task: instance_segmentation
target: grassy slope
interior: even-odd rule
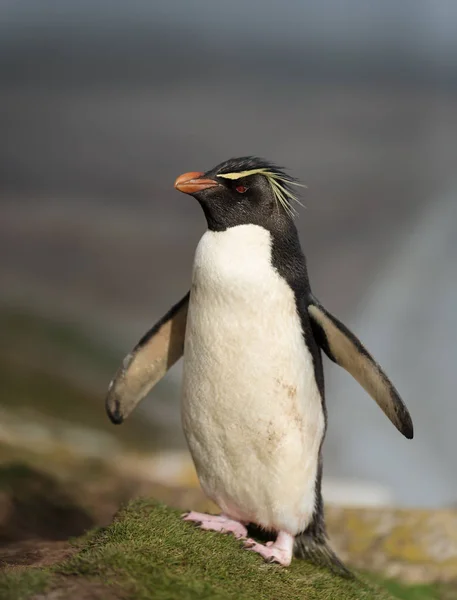
[[[375,584],[364,578],[357,581],[347,581],[301,561],[294,561],[289,569],[265,564],[258,555],[242,550],[234,537],[198,530],[194,525],[181,522],[177,511],[151,501],[137,500],[130,503],[109,527],[93,531],[78,542],[79,550],[71,558],[49,569],[6,570],[0,578],[0,597],[5,600],[25,600],[37,593],[54,588],[66,590],[65,598],[77,598],[82,595],[80,585],[91,586],[101,594],[92,597],[170,600],[176,598],[189,599],[268,599],[275,600],[299,598],[309,600],[351,599],[386,600],[393,597],[386,590],[405,600],[437,600],[451,597],[430,586],[407,587],[394,582]]]

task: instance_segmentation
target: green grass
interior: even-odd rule
[[[0,598],[3,600],[27,600],[34,594],[44,592],[47,588],[52,578],[51,573],[47,570],[40,570],[36,569],[24,570],[8,570],[0,573]]]
[[[231,599],[288,600],[298,598],[305,600],[350,600],[354,599],[385,600],[396,598],[404,600],[439,600],[452,597],[441,595],[441,590],[432,586],[406,586],[394,581],[383,582],[378,578],[362,575],[355,581],[348,581],[302,561],[294,560],[289,569],[265,564],[259,556],[241,549],[241,544],[232,537],[199,530],[193,524],[181,522],[178,512],[153,501],[136,500],[130,503],[108,527],[92,531],[79,542],[80,550],[65,562],[54,566],[51,570],[7,571],[0,582],[0,598],[7,600],[25,600],[48,586],[61,588],[65,581],[82,582],[86,585],[105,586],[106,598],[119,597],[140,600],[204,599],[227,600]]]
[[[430,584],[405,585],[395,580],[383,579],[381,577],[368,574],[368,578],[382,586],[391,594],[393,598],[401,600],[453,600],[457,599],[457,591],[451,587],[446,585]]]

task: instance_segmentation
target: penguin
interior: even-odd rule
[[[183,356],[183,374],[181,412],[183,430],[203,492],[222,510],[218,516],[189,511],[182,518],[208,530],[231,534],[243,541],[245,548],[262,556],[265,561],[289,566],[294,556],[329,566],[343,576],[353,576],[331,548],[326,531],[321,487],[323,467],[322,450],[327,424],[322,353],[349,372],[373,398],[396,428],[408,439],[414,438],[411,416],[391,381],[357,337],[319,302],[311,290],[306,261],[295,224],[298,181],[281,168],[264,159],[250,156],[227,160],[207,172],[189,172],[177,177],[174,188],[195,198],[206,216],[207,228],[196,248],[190,291],[146,333],[121,366],[110,385],[106,401],[107,414],[114,423],[121,423],[175,362]],[[271,533],[275,540],[264,544],[247,537],[250,524]]]

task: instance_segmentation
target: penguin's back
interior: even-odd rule
[[[322,401],[316,381],[313,360],[305,341],[293,291],[272,265],[272,237],[266,229],[253,225],[240,225],[220,232],[207,231],[196,249],[185,342],[182,413],[184,430],[203,490],[232,518],[254,522],[266,528],[289,531],[294,536],[308,525],[314,510],[318,455],[325,427]]]

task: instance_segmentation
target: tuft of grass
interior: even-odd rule
[[[44,592],[48,589],[51,579],[51,575],[49,571],[44,569],[32,569],[26,570],[20,569],[11,569],[0,572],[0,598],[3,600],[26,600],[33,595]]]

